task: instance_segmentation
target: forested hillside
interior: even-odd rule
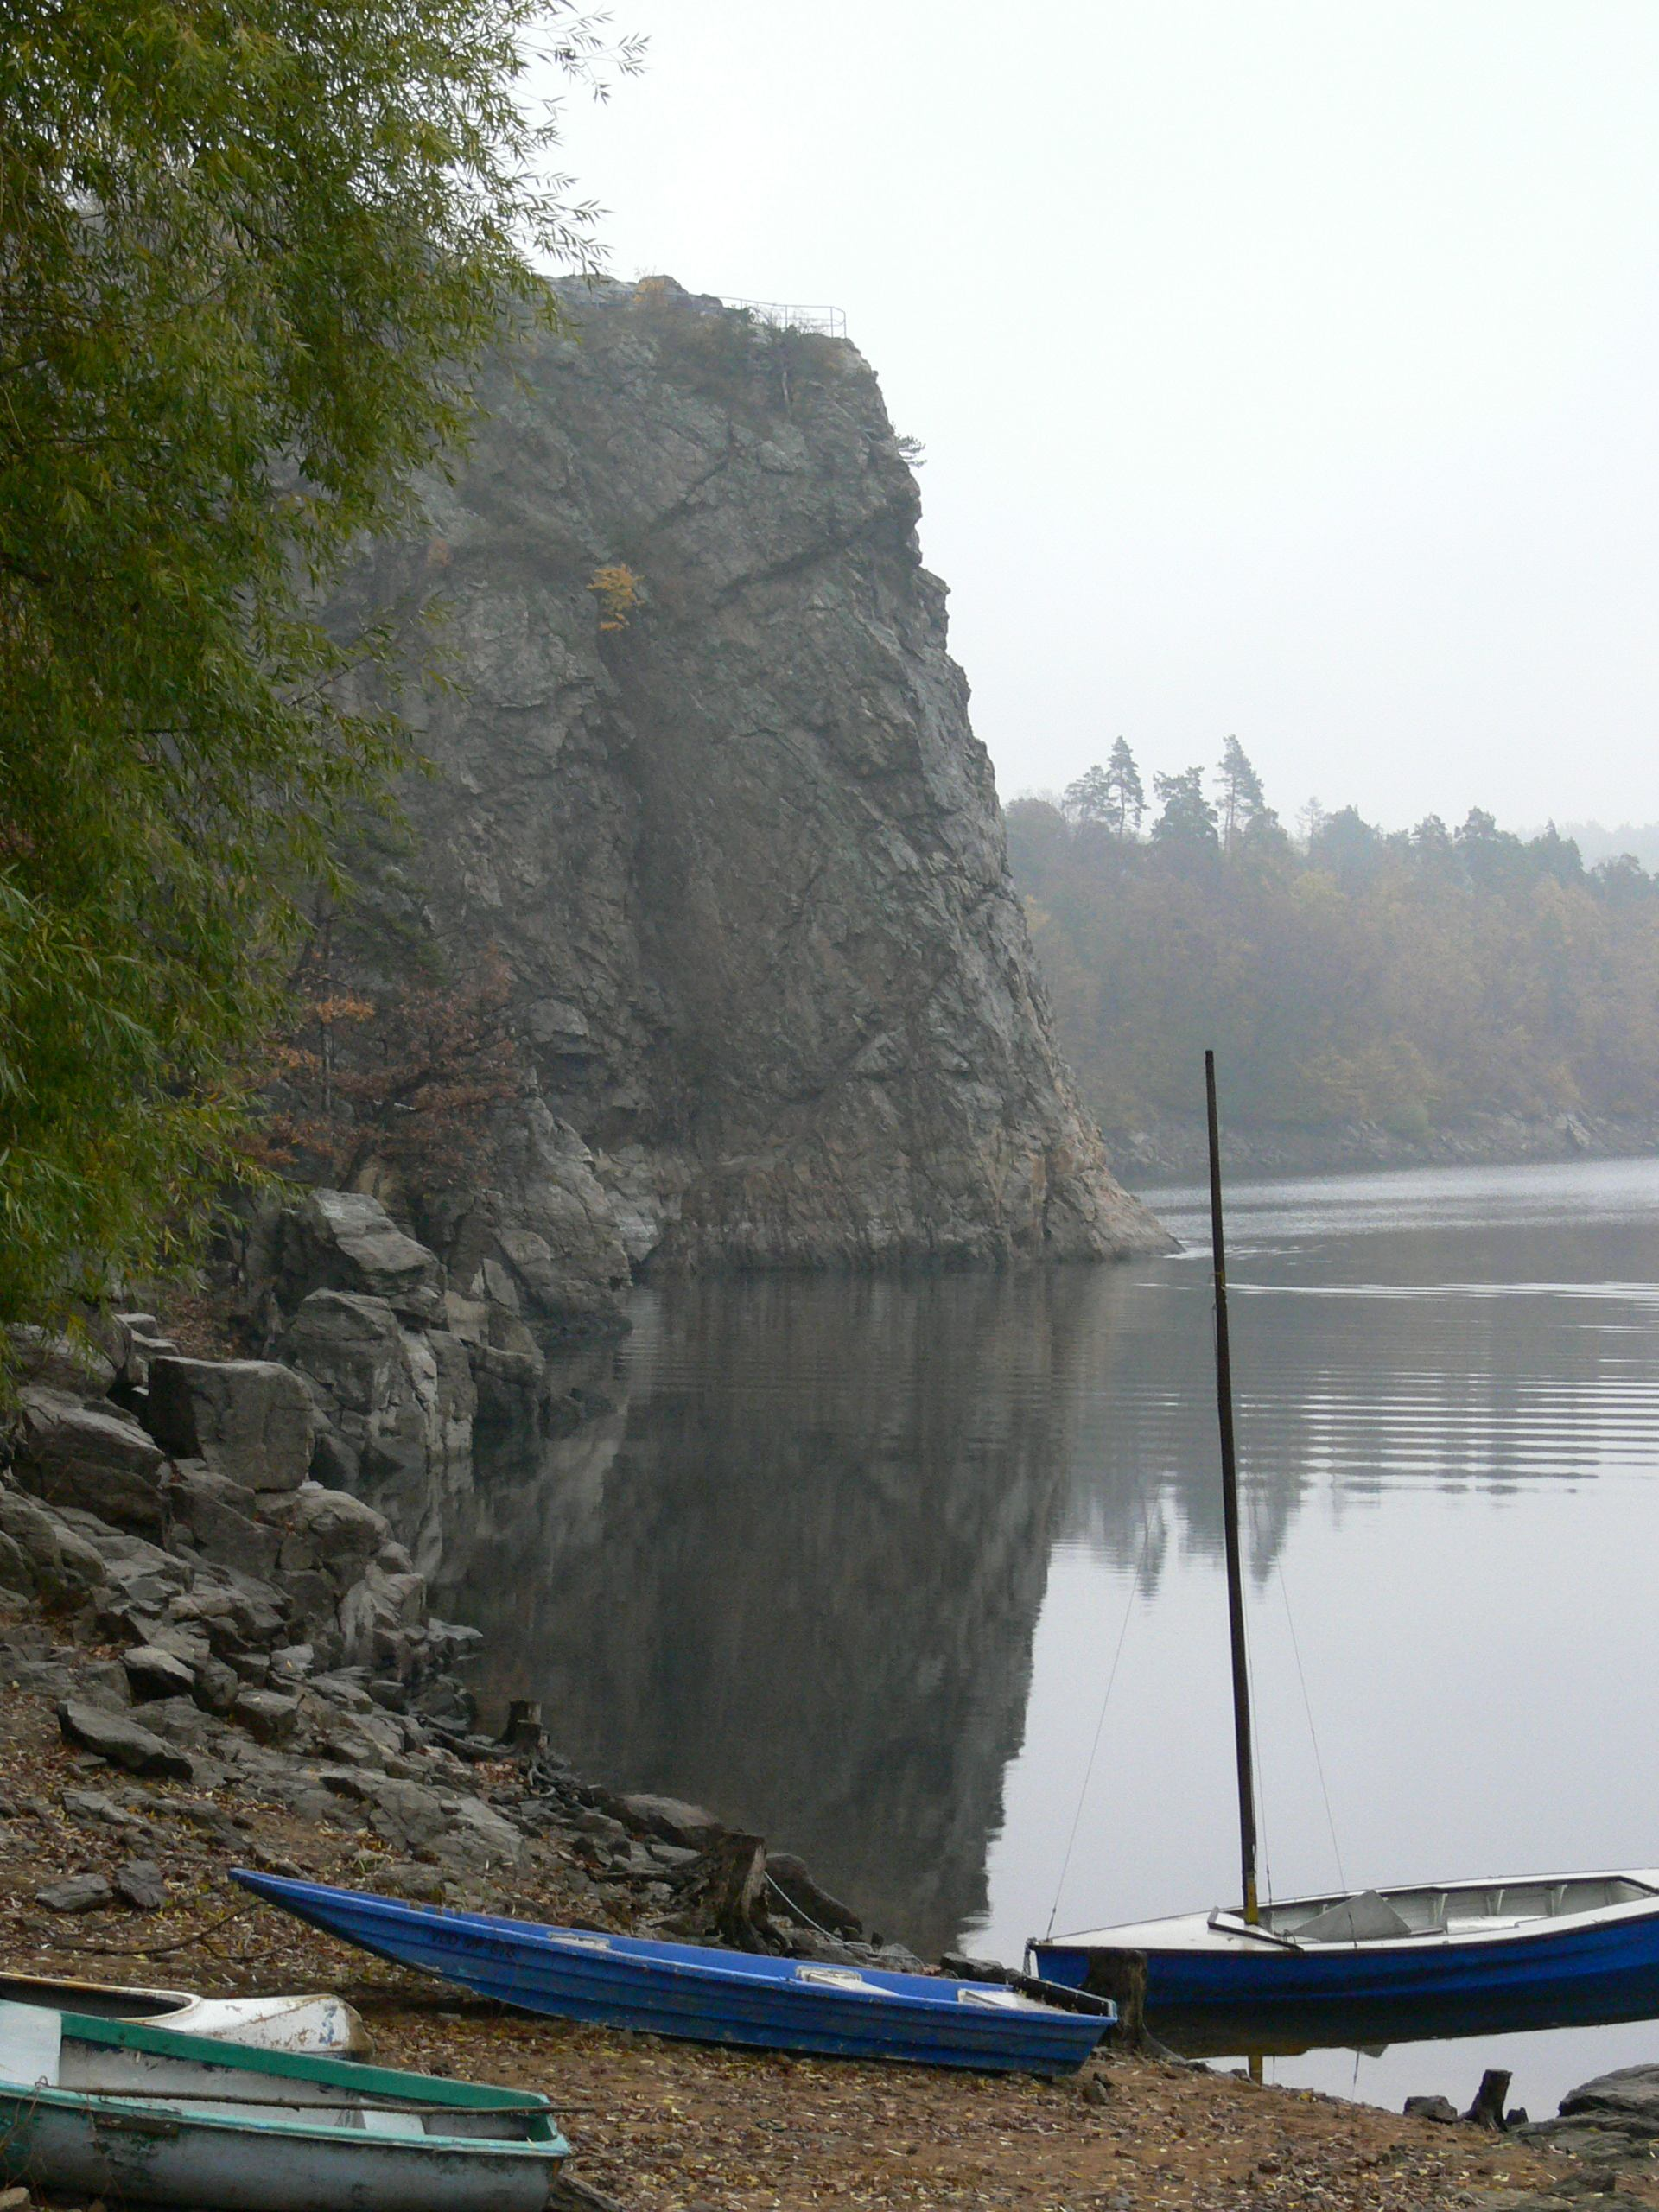
[[[1193,1113],[1203,1047],[1221,1053],[1230,1118],[1236,1125],[1308,1130],[1364,1121],[1409,1139],[1491,1114],[1648,1116],[1659,1107],[1659,882],[1627,855],[1586,868],[1577,844],[1552,830],[1523,840],[1477,809],[1454,830],[1433,816],[1409,830],[1381,830],[1353,810],[1309,811],[1296,839],[1280,823],[1237,741],[1229,740],[1218,770],[1155,776],[1149,805],[1132,754],[1121,739],[1107,764],[1078,779],[1059,801],[1025,797],[1007,808],[1010,852],[1054,1005],[1062,1046],[1109,1134]]]

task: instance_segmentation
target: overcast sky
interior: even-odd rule
[[[1311,794],[1393,824],[1485,804],[1507,821],[1659,818],[1659,3],[1643,0],[1031,0],[1020,10],[969,1],[613,0],[617,28],[650,35],[650,67],[602,109],[569,104],[569,166],[604,205],[615,273],[668,272],[692,289],[842,306],[899,429],[925,441],[923,549],[951,589],[951,638],[1004,793],[1065,784],[1125,734],[1146,770],[1211,761],[1236,732],[1288,821]]]

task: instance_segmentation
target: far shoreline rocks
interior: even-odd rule
[[[1510,1166],[1652,1156],[1659,1153],[1659,1122],[1573,1113],[1531,1117],[1495,1113],[1415,1135],[1364,1122],[1302,1128],[1224,1126],[1224,1154],[1229,1175],[1244,1178],[1459,1166]],[[1148,1192],[1155,1205],[1166,1184],[1199,1179],[1206,1169],[1205,1136],[1201,1122],[1160,1121],[1105,1133],[1116,1173]]]

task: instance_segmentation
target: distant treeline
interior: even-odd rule
[[[1057,1016],[1061,1045],[1106,1128],[1129,1131],[1166,1115],[1191,1118],[1204,1047],[1221,1053],[1230,1115],[1244,1124],[1310,1128],[1368,1120],[1408,1137],[1483,1113],[1646,1115],[1659,1105],[1659,882],[1627,855],[1586,868],[1577,843],[1553,830],[1522,839],[1478,809],[1454,830],[1431,815],[1411,830],[1382,831],[1350,809],[1306,811],[1299,839],[1286,832],[1237,741],[1229,738],[1218,770],[1155,776],[1149,805],[1131,750],[1120,738],[1107,762],[1078,779],[1060,798],[1020,798],[1007,809],[1010,851]]]

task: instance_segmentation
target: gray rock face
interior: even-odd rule
[[[194,1772],[189,1754],[179,1751],[138,1722],[79,1700],[67,1699],[60,1705],[58,1717],[61,1732],[67,1740],[135,1773],[189,1780]]]
[[[1605,2114],[1622,2124],[1659,2137],[1659,2065],[1638,2064],[1611,2071],[1574,2088],[1561,2101],[1559,2111],[1563,2117]]]
[[[283,1272],[304,1291],[324,1287],[385,1300],[401,1317],[422,1322],[435,1319],[441,1308],[441,1268],[436,1255],[393,1224],[378,1200],[365,1193],[315,1189],[284,1222]]]
[[[208,1468],[255,1491],[294,1489],[305,1478],[310,1460],[315,1421],[310,1396],[303,1383],[286,1366],[270,1361],[205,1361],[163,1356],[149,1362],[147,1416],[152,1434],[171,1452],[205,1461]]]
[[[205,1462],[184,1460],[172,1466],[164,1491],[175,1543],[185,1541],[198,1556],[211,1563],[232,1567],[268,1580],[279,1560],[280,1536],[257,1517],[266,1507],[275,1506],[294,1491],[254,1491],[212,1469]]]
[[[134,1646],[123,1655],[123,1662],[135,1701],[142,1702],[194,1692],[194,1670],[177,1655],[155,1645]]]
[[[7,1331],[16,1373],[21,1381],[38,1384],[74,1397],[99,1397],[105,1395],[116,1380],[117,1363],[87,1338],[50,1334],[36,1327],[20,1325]]]
[[[1648,2172],[1656,2143],[1659,2143],[1659,2064],[1637,2064],[1608,2072],[1573,2088],[1562,2099],[1557,2117],[1526,2125],[1519,2133],[1573,2157],[1610,2166],[1627,2164]]]
[[[295,1492],[266,1508],[266,1520],[276,1524],[279,1544],[278,1564],[286,1574],[317,1571],[341,1591],[354,1582],[389,1540],[390,1531],[385,1517],[354,1497],[309,1481]]]
[[[76,1913],[101,1909],[114,1902],[114,1892],[109,1879],[99,1873],[84,1873],[70,1877],[36,1892],[35,1902],[50,1910],[61,1913]]]
[[[460,483],[432,489],[427,537],[380,550],[353,590],[359,605],[447,599],[463,682],[441,702],[415,702],[423,749],[441,772],[405,793],[423,846],[391,905],[441,941],[458,975],[499,947],[549,1120],[580,1133],[605,1212],[576,1169],[550,1172],[538,1136],[503,1148],[495,1194],[427,1234],[503,1263],[548,1311],[592,1300],[618,1259],[675,1267],[1096,1256],[1165,1248],[1158,1224],[1116,1185],[1056,1051],[1005,849],[988,759],[968,724],[966,683],[945,652],[944,588],[919,565],[917,493],[868,366],[845,341],[769,332],[662,280],[569,292],[582,342],[535,338],[486,384],[488,416]],[[607,613],[601,570],[624,566],[639,583],[639,605]],[[549,1247],[505,1252],[511,1228]]]
[[[427,1206],[432,1230],[448,1255],[451,1283],[448,1324],[473,1350],[481,1378],[532,1389],[542,1372],[537,1336],[578,1334],[615,1312],[631,1278],[631,1262],[611,1199],[596,1176],[593,1154],[573,1129],[533,1096],[499,1128],[491,1184],[480,1190],[444,1196]]]
[[[105,1565],[97,1549],[32,1499],[0,1481],[0,1586],[60,1605],[82,1597],[105,1581]]]
[[[153,1861],[143,1859],[130,1859],[121,1864],[113,1878],[113,1888],[123,1901],[137,1910],[146,1911],[159,1910],[167,1902],[168,1886],[159,1867]]]
[[[414,1332],[404,1327],[388,1300],[323,1289],[307,1297],[283,1340],[283,1357],[314,1383],[335,1437],[357,1464],[347,1471],[351,1489],[389,1518],[423,1564],[435,1559],[442,1548],[444,1515],[471,1488],[474,1389],[465,1349],[447,1331]]]
[[[21,1422],[13,1467],[22,1485],[52,1505],[81,1509],[123,1526],[159,1529],[163,1516],[159,1487],[163,1454],[146,1432],[109,1406],[91,1408],[60,1391],[36,1385],[21,1392]]]

